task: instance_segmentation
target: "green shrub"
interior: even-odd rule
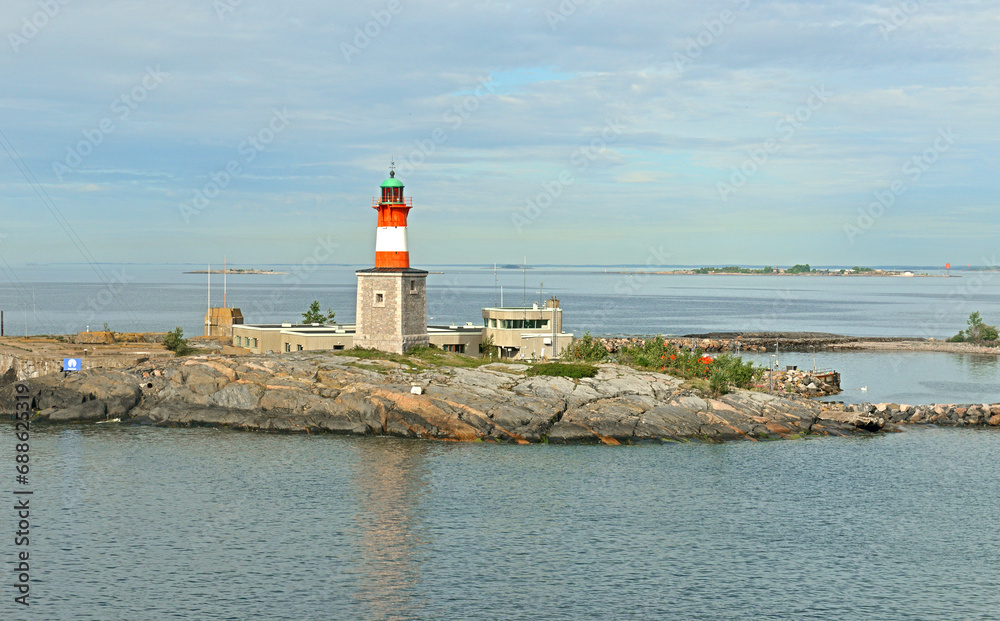
[[[710,390],[717,394],[726,394],[730,388],[751,388],[762,375],[765,369],[754,366],[752,362],[744,361],[739,357],[726,354],[721,354],[712,361],[709,366],[709,374]]]
[[[615,355],[615,360],[624,365],[644,370],[665,372],[682,379],[707,381],[710,391],[716,394],[723,394],[734,388],[752,388],[766,370],[731,354],[720,354],[713,359],[698,348],[691,350],[681,350],[665,341],[661,335],[637,343],[625,345]],[[597,338],[593,338],[588,332],[574,343],[569,352],[569,358],[589,362],[604,360],[611,357]]]
[[[607,358],[609,354],[599,339],[593,338],[588,330],[581,338],[574,341],[567,353],[567,357],[579,360],[584,360],[590,362],[598,361]]]
[[[599,369],[593,365],[577,363],[546,363],[535,365],[529,369],[526,374],[529,376],[544,376],[565,377],[575,379],[595,377]]]
[[[166,349],[175,352],[175,356],[184,356],[192,353],[196,350],[189,345],[187,339],[183,338],[183,329],[180,327],[176,327],[175,330],[168,332],[163,339],[163,344]]]

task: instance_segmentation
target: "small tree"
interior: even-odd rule
[[[968,321],[968,327],[966,333],[969,341],[988,341],[997,340],[998,336],[997,326],[987,325],[983,320],[980,313],[977,311],[970,314]]]
[[[487,338],[482,341],[479,346],[479,351],[484,357],[492,355],[493,352],[496,347],[494,337],[491,333]]]
[[[335,318],[335,312],[328,308],[328,312],[324,315],[321,310],[318,300],[314,300],[310,305],[308,311],[302,314],[303,319],[303,323],[309,324],[316,323],[322,323],[333,322]]]
[[[979,311],[971,313],[967,321],[967,330],[961,331],[956,335],[948,340],[953,342],[972,341],[996,341],[1000,335],[996,326],[987,325],[983,320]]]
[[[174,351],[176,356],[182,356],[190,354],[194,351],[189,345],[187,339],[183,338],[183,329],[180,327],[176,327],[175,330],[168,332],[163,340],[164,347],[169,350]]]
[[[968,327],[967,332],[970,340],[979,340],[984,323],[979,312],[975,312],[971,313],[967,322]]]

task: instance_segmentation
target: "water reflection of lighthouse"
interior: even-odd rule
[[[356,469],[356,493],[359,504],[355,519],[360,531],[358,568],[361,575],[360,585],[355,596],[368,613],[364,618],[377,619],[432,618],[419,587],[422,551],[427,550],[429,542],[422,528],[424,522],[420,505],[427,492],[425,459],[428,448],[424,443],[388,440],[378,441],[381,446],[360,451]]]

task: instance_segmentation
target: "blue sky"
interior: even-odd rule
[[[796,264],[976,264],[995,258],[1000,230],[1000,57],[1000,6],[995,2],[643,1],[557,0],[538,2],[403,0],[360,2],[245,0],[6,0],[0,7],[0,131],[1,255],[10,263],[84,260],[217,263],[224,254],[238,264],[298,263],[313,255],[334,263],[371,263],[376,215],[370,205],[392,157],[415,205],[409,221],[413,264],[519,262],[545,263]],[[20,170],[7,150],[24,160]]]

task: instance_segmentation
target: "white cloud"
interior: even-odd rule
[[[907,200],[922,214],[951,192],[956,209],[980,206],[998,193],[997,30],[1000,8],[989,2],[923,3],[888,33],[879,32],[894,3],[797,1],[680,3],[659,1],[584,2],[554,28],[545,14],[559,3],[400,1],[401,9],[386,22],[387,0],[343,4],[317,0],[242,2],[221,20],[208,1],[176,0],[104,4],[70,3],[25,46],[0,52],[5,89],[0,104],[0,125],[42,182],[57,185],[50,166],[105,116],[115,120],[115,129],[58,188],[100,188],[101,201],[84,200],[79,192],[57,192],[61,209],[101,222],[94,235],[145,237],[150,261],[165,257],[179,240],[133,228],[137,221],[115,215],[148,212],[150,221],[171,224],[180,201],[238,154],[242,142],[265,126],[273,108],[287,106],[296,117],[219,197],[204,225],[223,236],[242,226],[288,231],[272,224],[292,201],[297,216],[368,229],[374,221],[367,204],[386,172],[390,155],[414,165],[403,180],[414,195],[420,226],[472,235],[487,221],[494,228],[476,249],[493,256],[490,247],[537,246],[510,228],[508,214],[564,170],[573,170],[576,180],[549,211],[545,225],[604,234],[637,215],[631,206],[656,204],[677,221],[722,209],[715,187],[746,159],[748,150],[777,135],[776,122],[797,110],[817,85],[833,94],[724,208],[758,222],[762,213],[823,236],[823,220],[798,220],[804,201],[851,206],[897,174],[900,165],[943,126],[953,125],[962,138],[945,173],[914,187]],[[115,116],[112,103],[135,87],[152,64],[170,75],[122,120]],[[621,118],[625,132],[580,170],[571,159],[612,119]],[[38,5],[19,0],[0,6],[0,34],[14,33]],[[593,262],[589,253],[556,237],[538,260]],[[17,191],[3,208],[18,213],[38,213],[33,193]],[[27,188],[15,169],[2,167],[0,186]],[[741,235],[739,226],[721,224],[715,236],[722,244]],[[268,253],[294,252],[294,241],[276,237]],[[745,262],[771,262],[764,244]],[[108,260],[132,258],[116,255],[116,243],[101,243]],[[341,45],[366,42],[347,62]],[[697,50],[679,72],[675,55]],[[240,227],[226,225],[229,210],[239,210]],[[610,245],[604,260],[616,262]]]

